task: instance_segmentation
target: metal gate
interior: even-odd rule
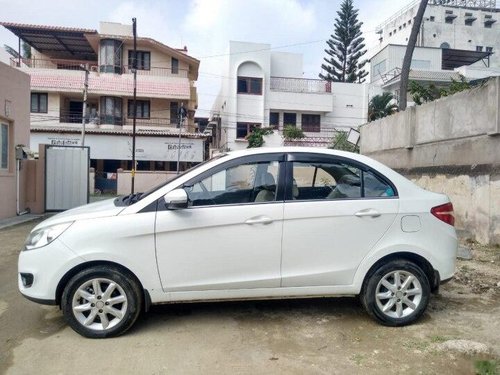
[[[56,146],[46,145],[45,150],[45,211],[60,211],[65,210],[85,204],[89,203],[89,147],[65,146]]]

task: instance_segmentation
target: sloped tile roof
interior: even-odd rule
[[[30,131],[33,132],[48,133],[46,132],[55,133],[72,133],[79,134],[81,133],[81,129],[77,127],[48,126],[31,126]],[[168,129],[162,130],[136,129],[136,136],[161,136],[174,137],[178,138],[179,133]],[[128,129],[112,129],[90,128],[86,128],[86,133],[90,134],[113,135],[132,135],[132,130]],[[182,132],[180,137],[187,138],[207,138],[208,136],[202,133],[194,133]]]

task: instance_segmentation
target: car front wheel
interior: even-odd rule
[[[384,325],[393,326],[401,326],[410,324],[417,320],[424,312],[428,304],[430,293],[430,285],[427,277],[420,267],[412,262],[404,260],[395,260],[381,266],[373,272],[366,282],[361,295],[361,300],[365,308],[373,317]]]
[[[140,288],[131,276],[124,274],[121,270],[107,266],[96,266],[82,271],[75,275],[68,283],[62,295],[61,306],[65,317],[69,325],[78,333],[88,338],[101,338],[117,336],[122,334],[130,328],[138,318],[141,309],[142,301]]]

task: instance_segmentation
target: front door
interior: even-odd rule
[[[190,208],[178,210],[167,210],[160,199],[156,220],[156,243],[157,261],[163,288],[165,292],[262,288],[280,287],[281,244],[283,220],[283,189],[278,187],[283,155],[277,154],[264,160],[260,154],[257,159],[250,157],[236,159],[203,173],[182,186],[189,196]]]

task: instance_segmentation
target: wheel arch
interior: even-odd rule
[[[406,260],[416,264],[419,268],[420,267],[427,277],[431,288],[431,292],[435,292],[439,289],[440,281],[439,272],[435,270],[431,263],[427,259],[420,255],[412,252],[402,251],[404,252],[397,252],[388,254],[377,260],[369,269],[364,276],[361,288],[361,294],[365,288],[367,282],[371,276],[381,265],[389,262],[395,260]]]
[[[110,261],[98,260],[94,260],[79,264],[71,269],[62,277],[57,286],[55,298],[56,298],[56,305],[60,305],[58,306],[61,307],[61,300],[64,289],[70,279],[78,273],[85,269],[97,266],[111,266],[119,269],[135,280],[139,286],[142,291],[142,295],[144,307],[144,311],[147,312],[151,304],[151,299],[149,293],[143,286],[141,282],[137,276],[128,268],[120,264]]]

